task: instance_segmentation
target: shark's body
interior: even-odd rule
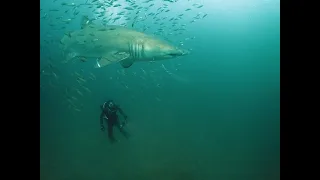
[[[85,58],[83,59],[91,58],[98,59],[95,67],[99,68],[113,63],[120,62],[121,65],[126,68],[130,67],[135,61],[153,61],[173,58],[178,56],[182,56],[188,54],[188,52],[178,48],[164,41],[152,36],[127,28],[119,26],[109,26],[105,27],[96,25],[91,23],[85,16],[82,22],[82,28],[78,30],[65,35],[60,41],[64,55],[67,61],[74,58]]]

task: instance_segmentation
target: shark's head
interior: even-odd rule
[[[144,42],[143,49],[143,53],[145,58],[151,60],[158,60],[171,59],[176,57],[183,56],[189,54],[189,51],[181,49],[166,42],[159,39],[149,39],[145,41]]]

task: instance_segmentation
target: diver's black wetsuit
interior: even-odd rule
[[[115,139],[113,135],[113,126],[116,125],[119,129],[122,134],[127,138],[128,138],[128,134],[123,128],[124,124],[125,126],[125,121],[124,123],[120,123],[117,113],[118,110],[120,114],[124,116],[124,117],[126,121],[127,117],[119,106],[114,105],[114,107],[112,108],[108,107],[108,102],[107,102],[103,104],[105,105],[100,106],[102,111],[100,117],[100,122],[101,130],[104,130],[103,121],[105,118],[107,121],[108,131],[108,135],[109,139],[113,142],[115,141]]]

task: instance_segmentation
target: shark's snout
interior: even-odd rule
[[[182,56],[190,54],[190,51],[183,49],[179,50],[181,51],[181,56]]]

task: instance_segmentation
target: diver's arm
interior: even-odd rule
[[[104,110],[103,105],[100,105],[100,108],[103,113]]]
[[[103,108],[102,104],[100,107],[102,112],[102,114],[107,114],[108,112],[106,108]]]
[[[105,115],[103,111],[102,111],[100,115],[100,126],[101,130],[104,130],[103,120]]]
[[[121,115],[125,118],[126,121],[127,117],[127,116],[119,106],[118,109],[118,110]]]

